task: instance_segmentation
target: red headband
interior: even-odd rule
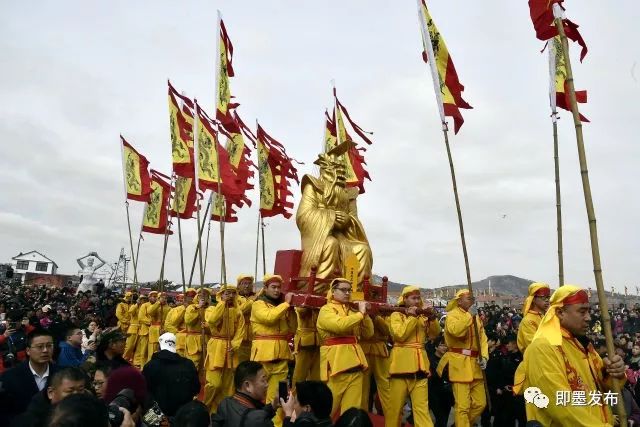
[[[564,299],[563,303],[565,305],[582,304],[589,303],[589,298],[587,292],[583,290],[579,290],[579,291],[572,295],[571,295]]]
[[[542,288],[537,290],[534,294],[534,296],[539,297],[543,297],[550,296],[550,288],[546,287],[544,287]]]

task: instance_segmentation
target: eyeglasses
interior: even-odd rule
[[[46,344],[41,344],[33,345],[29,348],[40,350],[38,351],[43,351],[44,349],[51,350],[54,348],[54,344],[52,343],[44,343]]]
[[[341,291],[341,292],[346,294],[347,293],[352,293],[352,289],[350,288],[342,288],[338,287],[334,289],[338,290]]]

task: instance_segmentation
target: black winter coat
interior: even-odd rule
[[[200,392],[200,379],[199,381],[197,370],[192,361],[168,350],[162,350],[153,354],[152,358],[144,367],[142,372],[147,383],[147,388],[166,416],[173,417],[179,408],[192,400]]]

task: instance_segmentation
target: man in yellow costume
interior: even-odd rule
[[[362,401],[361,408],[369,412],[370,407],[371,379],[373,377],[375,381],[378,395],[384,414],[387,415],[390,400],[389,391],[389,351],[387,345],[391,340],[388,322],[388,319],[380,315],[373,315],[372,320],[374,328],[374,334],[369,338],[360,340],[360,345],[365,355],[369,369],[364,372],[363,380]]]
[[[319,380],[320,376],[319,372],[320,368],[319,348],[320,341],[316,327],[318,314],[318,310],[309,308],[297,307],[295,310],[297,318],[297,328],[295,333],[294,342],[295,366],[292,378],[292,382],[294,386],[298,382],[309,380]]]
[[[131,304],[133,293],[127,290],[124,295],[123,300],[116,306],[115,314],[118,320],[117,324],[121,331],[126,334],[128,330],[130,321],[129,310]]]
[[[206,351],[206,331],[205,334],[205,344],[202,339],[203,324],[205,321],[204,313],[209,304],[210,298],[209,290],[205,288],[198,288],[192,303],[187,306],[184,316],[184,322],[186,331],[185,350],[185,357],[189,358],[199,370],[203,351]]]
[[[284,301],[282,293],[282,278],[278,275],[265,275],[263,279],[264,287],[262,291],[256,298],[252,305],[251,321],[254,337],[253,345],[251,351],[251,361],[260,362],[263,366],[268,379],[268,386],[266,402],[272,402],[278,393],[278,382],[286,380],[288,373],[288,362],[293,359],[289,346],[289,341],[296,328],[296,320],[289,303],[290,299]],[[282,426],[283,420],[282,410],[279,408],[273,420],[276,426]]]
[[[344,165],[337,157],[349,148],[347,144],[342,144],[328,153],[322,154],[314,163],[320,167],[320,178],[305,174],[301,182],[302,198],[296,214],[296,220],[301,236],[303,254],[299,273],[301,277],[309,277],[312,267],[317,267],[317,278],[328,278],[347,274],[343,269],[348,255],[355,254],[359,262],[358,283],[361,284],[365,276],[371,277],[372,255],[366,234],[357,214],[356,198],[358,194],[358,188],[345,188],[345,172]]]
[[[617,355],[602,359],[586,336],[589,330],[590,316],[590,308],[589,299],[586,291],[576,286],[563,285],[551,295],[550,306],[526,351],[525,356],[515,375],[515,393],[524,393],[526,399],[536,402],[536,397],[527,396],[533,391],[528,387],[536,387],[540,392],[548,397],[548,407],[539,409],[532,403],[526,403],[527,421],[536,420],[546,427],[567,426],[584,426],[588,427],[613,426],[614,422],[611,412],[603,395],[611,390],[612,380],[625,378],[624,361]],[[586,401],[583,405],[575,405],[576,394]],[[599,396],[596,402],[593,396]]]
[[[528,297],[525,300],[523,308],[523,318],[518,328],[517,341],[518,350],[523,354],[528,346],[531,342],[535,333],[545,314],[549,307],[550,289],[548,284],[535,282],[529,285]]]
[[[159,338],[162,332],[163,321],[171,307],[166,304],[166,294],[153,291],[149,293],[150,305],[148,309],[148,315],[151,321],[149,328],[149,337],[147,357],[147,362],[150,361],[155,352],[159,351]]]
[[[140,295],[139,300],[141,304],[138,309],[138,337],[136,345],[135,352],[133,359],[133,365],[138,368],[142,368],[147,360],[149,327],[151,323],[151,319],[148,313],[149,305],[150,307],[149,298],[147,295]]]
[[[186,357],[186,342],[187,332],[185,322],[185,316],[186,310],[192,303],[196,295],[196,290],[193,288],[188,288],[185,292],[181,304],[176,306],[166,320],[170,325],[171,328],[176,330],[175,334],[176,336],[176,352],[181,356]]]
[[[137,344],[138,338],[138,332],[139,328],[138,319],[138,314],[139,308],[143,301],[140,296],[136,298],[136,303],[130,305],[128,313],[130,320],[129,326],[127,330],[127,338],[125,346],[125,352],[123,357],[130,362],[133,363],[133,360]]]
[[[426,339],[435,339],[441,333],[441,328],[432,309],[428,317],[422,314],[418,315],[417,310],[422,308],[423,304],[419,288],[414,286],[407,286],[403,290],[398,302],[399,306],[406,307],[406,313],[394,312],[389,317],[389,325],[393,343],[389,372],[390,376],[389,380],[391,401],[389,410],[385,415],[385,427],[396,427],[400,426],[403,408],[408,395],[410,397],[415,426],[428,427],[433,425],[429,411],[428,400],[428,375],[430,371],[430,363],[425,349]]]
[[[448,368],[449,381],[451,382],[455,401],[454,410],[455,427],[469,427],[474,420],[481,415],[486,405],[486,399],[485,388],[482,371],[486,368],[488,357],[488,344],[482,321],[478,315],[473,297],[468,290],[464,289],[457,292],[454,299],[449,302],[446,308],[447,312],[444,331],[445,341],[449,350],[445,354],[440,361],[437,370],[438,375],[442,376],[444,369]],[[478,340],[473,322],[475,320],[480,339],[480,350],[478,346]]]
[[[237,277],[237,295],[240,311],[243,313],[245,322],[245,336],[238,352],[238,356],[239,362],[246,361],[250,359],[253,336],[253,332],[250,323],[251,311],[255,296],[253,289],[254,276],[248,275],[244,275],[244,274]]]
[[[320,350],[320,372],[321,380],[326,382],[332,393],[333,397],[332,417],[343,413],[351,407],[360,407],[362,403],[363,376],[368,367],[366,357],[359,343],[359,339],[368,339],[373,335],[374,329],[372,320],[366,313],[366,301],[357,301],[358,310],[354,310],[351,305],[351,284],[347,279],[337,278],[331,281],[326,303],[320,310],[317,322],[317,327],[322,343]]]
[[[208,307],[205,313],[205,320],[208,324],[211,334],[207,347],[207,354],[205,362],[206,376],[206,383],[204,389],[204,402],[212,414],[217,412],[218,407],[223,398],[234,394],[234,373],[238,363],[238,351],[245,335],[245,328],[244,317],[239,307],[239,302],[236,296],[236,287],[227,285],[218,292],[216,305]]]
[[[177,336],[178,328],[173,324],[173,319],[178,313],[177,309],[183,307],[184,295],[182,294],[177,294],[175,297],[176,305],[169,309],[163,323],[163,328],[164,332],[173,333],[176,337],[177,341]],[[176,345],[177,348],[177,342]]]

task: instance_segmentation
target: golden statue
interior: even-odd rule
[[[320,177],[305,175],[302,180],[302,198],[297,211],[296,220],[301,236],[303,254],[299,273],[301,277],[309,277],[312,267],[317,267],[317,278],[326,278],[345,277],[345,260],[353,253],[358,259],[358,290],[362,290],[362,282],[366,276],[371,277],[373,259],[371,249],[363,227],[357,215],[356,197],[358,196],[358,188],[346,188],[345,183],[345,164],[342,158],[352,143],[348,141],[319,156],[314,163],[320,167]],[[315,291],[324,291],[323,286],[317,286]]]

